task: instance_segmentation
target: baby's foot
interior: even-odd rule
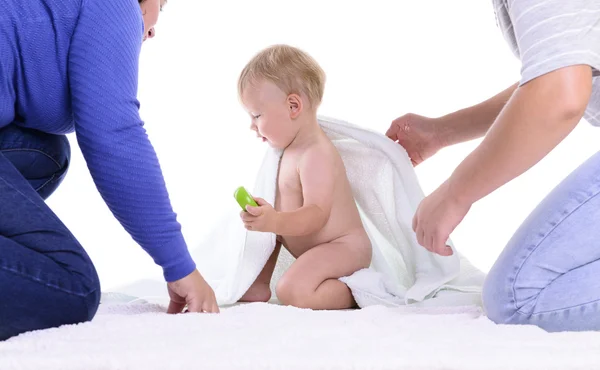
[[[254,282],[252,285],[239,301],[242,302],[267,302],[271,297],[271,292],[270,287],[268,283],[258,282]]]

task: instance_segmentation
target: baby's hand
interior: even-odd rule
[[[255,207],[248,205],[246,208],[247,212],[241,211],[241,217],[247,230],[265,232],[276,232],[276,228],[278,215],[277,211],[267,202],[261,198],[254,198],[259,206]]]

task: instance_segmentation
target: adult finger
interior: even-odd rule
[[[167,313],[170,314],[174,314],[181,313],[185,306],[185,302],[177,302],[171,299],[169,303]]]

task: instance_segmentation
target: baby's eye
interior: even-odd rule
[[[251,116],[254,118],[252,119],[257,119],[261,117],[260,113],[259,115],[255,115]]]

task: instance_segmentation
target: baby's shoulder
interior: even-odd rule
[[[318,160],[326,161],[330,159],[333,160],[339,155],[334,145],[329,141],[324,140],[320,140],[307,147],[304,151],[301,156],[306,159],[313,161]]]
[[[318,169],[325,171],[334,171],[335,168],[338,167],[341,160],[339,154],[333,145],[327,145],[327,143],[316,143],[304,149],[304,151],[298,156],[298,168],[309,168],[316,171]]]

